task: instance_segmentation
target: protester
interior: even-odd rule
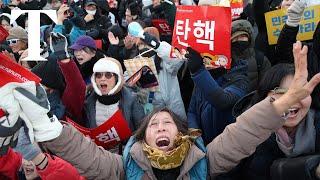
[[[275,63],[293,63],[292,45],[296,39],[297,35],[299,31],[299,23],[303,16],[304,9],[306,8],[306,2],[302,1],[294,1],[288,9],[288,18],[285,25],[281,31],[277,44],[277,58]],[[320,71],[320,52],[319,54],[320,46],[320,24],[318,23],[312,38],[309,42],[307,41],[309,47],[308,58],[308,70],[310,74],[310,77]],[[319,110],[320,108],[319,93],[320,95],[320,88],[318,85],[312,93],[312,108]]]
[[[307,82],[308,73],[306,68],[307,48],[302,46],[300,42],[294,45],[296,70],[294,77],[294,81],[284,95],[272,102],[267,98],[254,106],[238,117],[236,122],[228,126],[225,131],[209,144],[206,152],[198,148],[193,142],[192,138],[183,133],[181,126],[177,122],[176,118],[166,111],[156,111],[145,119],[143,127],[141,125],[143,141],[137,141],[130,147],[128,145],[125,151],[130,153],[126,156],[125,154],[122,161],[122,157],[101,149],[69,125],[62,126],[57,120],[50,120],[47,113],[50,109],[39,106],[36,102],[30,105],[30,98],[38,98],[31,93],[27,93],[30,89],[35,87],[34,83],[24,83],[24,89],[15,90],[13,94],[30,121],[33,127],[35,134],[35,139],[52,152],[62,157],[76,167],[81,175],[89,179],[100,178],[125,179],[123,177],[139,179],[143,177],[153,179],[159,178],[161,176],[181,178],[194,177],[198,177],[205,179],[227,171],[237,165],[239,161],[254,152],[255,148],[269,137],[271,133],[275,131],[285,123],[285,118],[280,118],[290,107],[306,97],[311,93],[313,89],[320,81],[320,73],[313,77],[310,82]],[[164,165],[161,157],[166,157],[169,156],[168,161],[170,165]],[[45,93],[39,87],[38,89],[38,95]],[[42,110],[36,114],[32,111],[36,109]],[[132,140],[139,138],[138,134],[130,139]],[[177,134],[181,139],[176,139]],[[189,149],[188,153],[185,149]]]
[[[27,33],[22,27],[18,26],[17,27],[10,28],[9,35],[6,39],[7,39],[8,44],[14,53],[16,62],[18,59],[19,61],[20,56],[23,51],[24,50],[28,48],[28,35]]]
[[[199,53],[188,48],[190,59],[188,62],[188,67],[191,73],[191,76],[195,84],[195,88],[193,92],[188,111],[188,127],[202,130],[202,137],[205,143],[208,144],[224,130],[226,126],[234,121],[231,112],[233,105],[242,97],[249,92],[249,79],[247,75],[248,71],[248,62],[245,60],[237,59],[233,59],[231,70],[228,72],[222,67],[208,71],[203,64],[203,60]]]

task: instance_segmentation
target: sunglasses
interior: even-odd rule
[[[96,72],[95,75],[96,78],[99,79],[101,79],[104,75],[107,79],[111,79],[114,75],[114,73],[108,72]]]
[[[9,39],[11,40],[7,40],[7,42],[9,45],[18,43],[19,39]]]

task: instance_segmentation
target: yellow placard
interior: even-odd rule
[[[309,40],[313,38],[313,34],[316,29],[318,23],[320,19],[320,5],[316,5],[318,6],[313,6],[306,8],[301,19],[299,27],[299,32],[297,36],[297,39],[301,41]],[[287,18],[286,9],[279,9],[281,10],[277,10],[265,13],[266,26],[267,26],[268,41],[270,45],[277,44],[277,41],[283,26],[286,22]]]

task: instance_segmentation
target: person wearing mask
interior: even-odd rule
[[[248,64],[248,76],[250,81],[248,92],[255,90],[256,87],[266,70],[268,70],[271,66],[269,61],[264,55],[261,51],[254,49],[254,43],[253,28],[249,21],[245,20],[236,20],[232,22],[231,43],[231,53],[232,61],[237,62],[241,60],[246,60]]]
[[[66,160],[75,166],[83,177],[90,179],[140,179],[144,178],[155,179],[180,179],[191,178],[203,179],[212,178],[221,173],[228,171],[234,167],[244,158],[253,153],[256,147],[270,136],[270,134],[280,128],[285,122],[289,108],[305,98],[311,93],[313,89],[320,81],[320,73],[313,77],[309,82],[307,81],[308,73],[306,66],[306,59],[307,49],[298,42],[295,46],[296,57],[295,62],[296,66],[296,70],[293,81],[288,90],[284,95],[274,100],[267,98],[254,106],[238,117],[236,122],[227,126],[225,131],[213,140],[206,148],[202,145],[201,140],[197,138],[199,134],[186,133],[186,126],[174,114],[165,109],[156,110],[151,115],[146,118],[141,127],[141,131],[131,138],[132,143],[128,143],[123,156],[111,153],[98,147],[69,125],[61,125],[58,120],[50,120],[47,114],[49,106],[45,108],[29,99],[44,95],[41,86],[35,94],[31,93],[28,88],[35,88],[35,84],[29,83],[24,83],[25,87],[17,89],[13,92],[14,98],[23,110],[36,133],[35,137],[45,148]],[[37,115],[33,111],[36,109],[41,109]],[[31,107],[29,102],[33,102]]]
[[[212,69],[208,67],[210,71],[204,66],[203,60],[200,54],[192,49],[187,49],[191,57],[188,62],[188,67],[191,73],[191,77],[195,83],[195,87],[192,95],[188,111],[188,127],[201,130],[205,145],[209,143],[222,132],[228,124],[233,123],[235,119],[232,116],[231,111],[234,104],[249,91],[248,64],[247,59],[232,59],[231,65],[231,69],[227,70],[222,67],[216,69]]]

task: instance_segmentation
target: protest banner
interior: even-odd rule
[[[222,66],[230,70],[231,64],[230,51],[231,43],[230,45],[231,27],[231,7],[203,6],[178,6],[177,9],[175,21],[175,25],[173,33],[172,44],[172,57],[179,57],[178,54],[185,54],[186,48],[190,46],[199,52],[202,56],[205,54],[207,58],[211,59],[210,63],[218,67]]]
[[[29,81],[35,81],[38,85],[38,82],[39,84],[41,79],[30,71],[20,65],[13,60],[8,57],[2,53],[0,53],[0,87],[8,83],[13,82],[17,82],[21,83]]]
[[[232,19],[238,19],[243,11],[243,4],[244,4],[243,0],[231,0],[230,4],[231,8],[231,13]]]
[[[320,5],[316,6],[313,6],[306,8],[301,19],[299,27],[299,31],[297,37],[298,40],[302,41],[309,40],[313,38],[313,34],[315,30],[320,19]],[[284,24],[286,23],[287,18],[288,18],[286,14],[287,10],[285,9],[279,9],[281,10],[277,10],[265,13],[265,17],[267,29],[268,39],[268,43],[271,45],[277,44],[277,41]]]
[[[118,144],[122,141],[127,140],[131,135],[132,134],[127,122],[126,121],[123,115],[121,110],[118,110],[113,116],[109,118],[106,122],[99,126],[95,128],[85,128],[68,118],[66,120],[84,135],[91,138],[98,146],[101,146],[107,149],[113,147]]]
[[[157,28],[161,36],[172,35],[172,31],[168,23],[165,19],[153,19],[152,22],[153,26]]]

